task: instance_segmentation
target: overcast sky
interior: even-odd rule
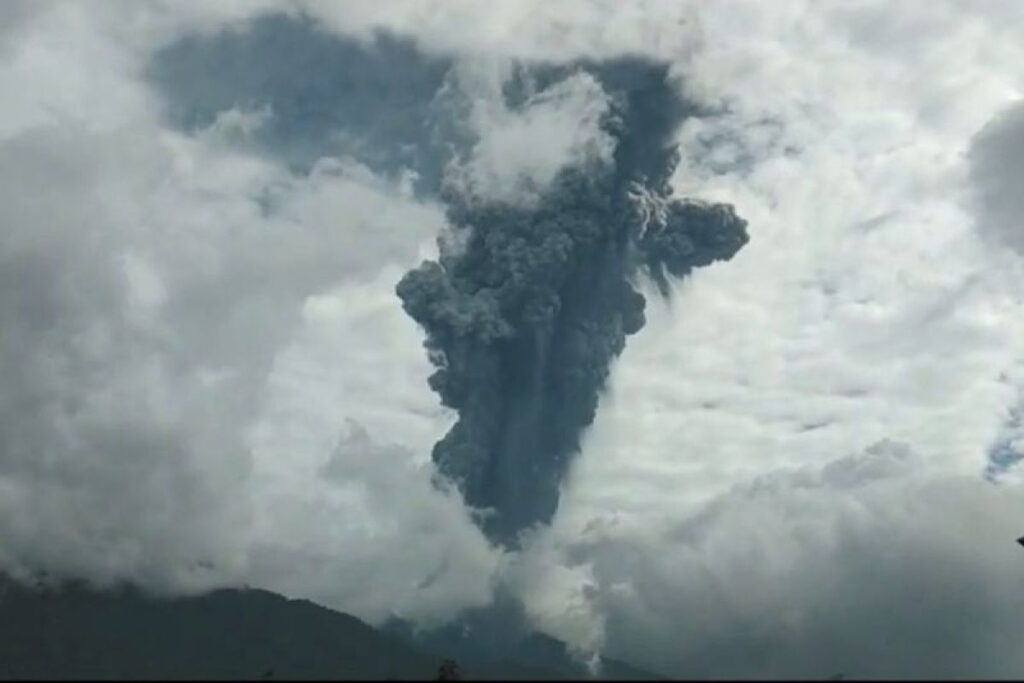
[[[1024,491],[1015,463],[1024,452],[1024,104],[1024,4],[1014,0],[543,1],[471,2],[270,0],[58,2],[7,0],[0,9],[0,568],[22,576],[39,571],[106,582],[128,579],[171,593],[246,583],[316,600],[378,624],[392,614],[432,624],[487,601],[499,583],[520,594],[537,626],[576,645],[678,676],[1024,676],[1024,549]],[[685,96],[707,113],[679,130],[682,160],[672,182],[677,195],[732,203],[749,224],[750,241],[733,260],[696,271],[663,303],[648,283],[648,323],[619,358],[552,525],[514,555],[489,547],[456,495],[431,486],[430,447],[455,421],[429,389],[422,333],[402,310],[393,288],[404,272],[435,253],[445,225],[432,130],[475,141],[458,177],[476,190],[512,201],[584,152],[610,144],[596,127],[604,96],[592,79],[569,79],[523,110],[509,110],[501,94],[517,60],[606,59],[629,53],[669,62]]]

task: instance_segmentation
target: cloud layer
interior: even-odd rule
[[[561,3],[342,2],[6,3],[0,13],[0,397],[0,566],[109,580],[129,578],[174,591],[245,580],[324,602],[378,622],[392,613],[435,622],[488,600],[495,581],[517,588],[539,626],[574,642],[679,675],[1014,675],[1020,626],[1019,487],[1015,467],[1024,332],[1019,287],[1018,172],[1024,19],[1017,3],[1003,2]],[[356,144],[335,121],[298,127],[302,98],[330,100],[338,83],[314,58],[296,77],[288,109],[273,78],[188,120],[173,113],[199,105],[153,75],[154,59],[186,41],[238,39],[269,11],[302,12],[319,33],[308,54],[373,54],[374,32],[384,28],[404,47],[364,62],[385,70],[443,62],[445,82],[468,96],[461,130],[480,143],[466,165],[471,180],[507,189],[525,175],[538,182],[585,138],[602,98],[582,79],[516,117],[499,106],[512,60],[600,58],[633,52],[669,60],[690,97],[709,113],[683,126],[675,194],[733,203],[750,224],[751,242],[727,267],[710,266],[675,289],[670,304],[648,306],[648,326],[621,357],[552,526],[514,558],[489,548],[454,495],[430,487],[429,448],[453,423],[428,389],[420,335],[392,292],[402,272],[434,252],[444,215],[415,177],[416,153]],[[370,119],[362,137],[408,130]],[[994,484],[982,479],[992,453],[1005,454]],[[263,74],[270,56],[224,73]]]

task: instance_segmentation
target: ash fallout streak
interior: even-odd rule
[[[581,431],[591,424],[613,360],[623,351],[627,337],[644,327],[645,298],[633,287],[637,276],[652,277],[664,297],[669,295],[669,277],[683,278],[694,268],[730,258],[747,242],[746,224],[729,206],[674,199],[668,181],[679,160],[671,137],[688,113],[668,78],[667,66],[629,58],[614,61],[535,70],[529,77],[542,88],[573,71],[586,71],[599,82],[611,101],[600,126],[616,145],[609,159],[590,159],[562,169],[534,203],[517,203],[481,198],[466,190],[445,192],[449,222],[465,239],[456,249],[442,241],[438,262],[425,262],[402,278],[396,289],[407,313],[425,329],[428,355],[437,369],[428,380],[445,405],[458,411],[458,421],[434,447],[432,456],[441,474],[458,484],[468,505],[481,511],[480,526],[493,541],[516,548],[521,531],[549,522],[557,509],[560,485],[579,446]]]

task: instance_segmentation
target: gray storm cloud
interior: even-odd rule
[[[437,369],[428,381],[445,405],[458,411],[458,421],[435,446],[432,454],[441,474],[458,484],[468,505],[482,511],[481,526],[492,540],[515,546],[520,532],[549,521],[557,510],[560,487],[585,427],[591,424],[613,360],[623,351],[627,337],[643,328],[645,300],[634,285],[637,276],[648,275],[667,296],[670,277],[684,278],[692,269],[730,258],[747,242],[746,224],[729,206],[674,199],[668,181],[679,159],[671,138],[687,111],[670,81],[667,66],[635,58],[522,71],[508,94],[555,86],[571,73],[589,72],[608,94],[609,106],[599,125],[615,146],[608,159],[596,154],[562,168],[532,202],[510,202],[450,188],[445,196],[448,218],[459,239],[457,248],[442,240],[440,257],[408,272],[395,288],[406,310],[426,331],[425,347]]]
[[[1019,281],[1016,275],[1021,265],[1019,257],[1024,255],[1024,196],[1021,179],[1024,172],[1024,105],[1017,102],[1000,111],[973,136],[968,153],[970,180],[970,204],[975,220],[975,228],[984,241],[993,249],[992,254],[1005,265],[1012,266],[1006,270],[1014,281]],[[1011,409],[997,437],[989,449],[986,476],[994,480],[1011,473],[1024,458],[1024,426],[1020,417],[1024,412],[1024,397],[1018,397],[1017,405]]]
[[[1021,192],[1021,173],[1024,156],[1024,106],[1018,103],[999,113],[973,137],[969,153],[970,169],[973,193],[973,207],[981,234],[994,243],[1024,254],[1024,224],[1020,218],[1024,211],[1024,196]]]

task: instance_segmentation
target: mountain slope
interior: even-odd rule
[[[28,588],[0,578],[0,679],[118,679],[237,680],[241,679],[424,680],[435,678],[442,660],[452,656],[459,661],[464,678],[482,680],[534,680],[585,678],[586,670],[572,660],[564,643],[537,634],[503,648],[440,636],[417,643],[394,632],[380,632],[354,617],[302,600],[291,600],[264,590],[220,590],[196,597],[154,598],[129,587],[103,592],[72,583],[58,589]],[[609,678],[654,679],[650,674],[608,661],[602,673]]]
[[[262,590],[222,590],[201,596],[168,600],[149,597],[133,590],[102,593],[75,586],[53,591],[29,590],[8,584],[0,601],[0,678],[121,679],[135,678],[214,679],[428,679],[434,676],[442,658],[426,655],[348,615],[335,612],[306,601],[288,599]]]

